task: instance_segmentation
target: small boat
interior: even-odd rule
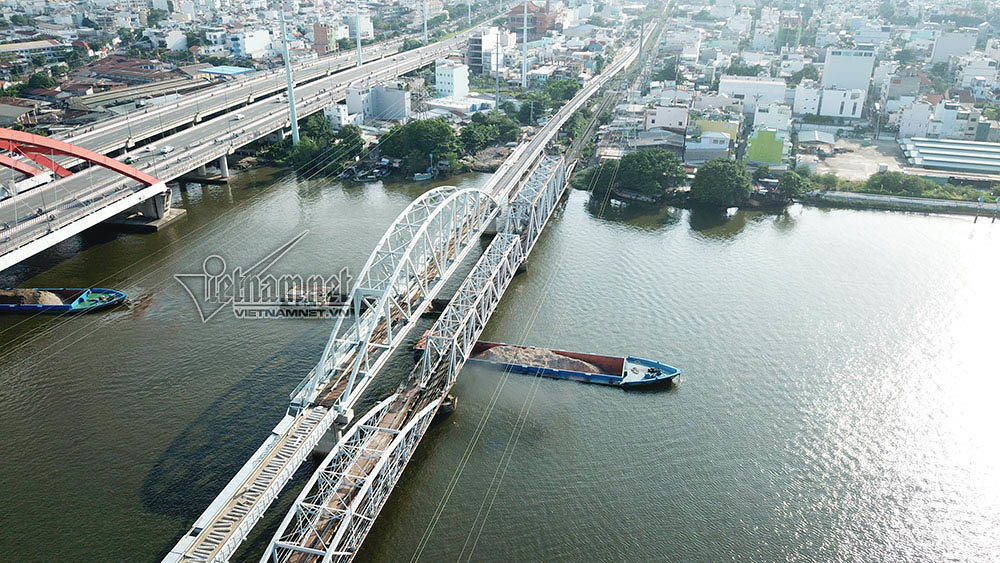
[[[518,373],[620,387],[624,389],[644,388],[669,384],[682,373],[681,369],[659,362],[630,356],[624,357],[583,353],[483,341],[476,341],[468,361],[490,363]],[[418,357],[423,353],[425,336],[414,346],[414,354]]]
[[[433,178],[433,174],[428,172],[422,172],[420,173],[415,173],[413,176],[413,181],[422,181],[429,180]]]
[[[0,312],[47,313],[76,313],[91,312],[116,306],[126,299],[126,294],[120,291],[102,288],[8,288],[0,290]]]

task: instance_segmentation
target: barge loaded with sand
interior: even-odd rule
[[[682,373],[681,369],[659,362],[630,356],[626,357],[565,351],[482,341],[477,341],[468,361],[492,363],[510,371],[532,375],[620,387],[626,389],[645,388],[669,384]],[[414,346],[414,353],[417,358],[423,353],[425,336]]]
[[[0,313],[74,313],[91,312],[112,307],[119,304],[125,300],[126,294],[117,290],[100,288],[0,288]]]

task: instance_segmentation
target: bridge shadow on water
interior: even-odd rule
[[[263,362],[215,400],[184,429],[165,450],[144,479],[140,489],[140,498],[144,507],[151,512],[180,519],[184,530],[177,530],[179,538],[256,450],[285,413],[290,393],[319,358],[330,327],[326,324],[317,323]],[[252,554],[259,557],[308,477],[316,468],[317,460],[308,458],[251,532],[232,560],[239,561]],[[402,346],[390,358],[382,373],[362,396],[354,408],[358,416],[393,391],[409,373],[415,363],[409,346]],[[421,319],[412,333],[418,335],[431,325],[432,319]],[[173,545],[171,541],[156,558],[161,560]],[[312,342],[315,346],[303,347],[302,342]]]
[[[317,324],[268,358],[215,400],[184,429],[163,452],[145,478],[139,491],[142,505],[151,512],[182,519],[188,525],[198,516],[260,445],[284,414],[288,404],[288,396],[318,357],[325,340],[323,335],[329,327]],[[303,341],[316,343],[314,347],[302,348]],[[172,547],[165,546],[162,556]]]

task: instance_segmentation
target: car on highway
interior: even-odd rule
[[[147,145],[144,150],[147,152],[153,152],[157,149],[156,145],[150,144],[151,145]]]
[[[163,154],[167,154],[173,151],[174,147],[170,145],[165,145],[160,149],[160,153]]]
[[[244,114],[238,113],[234,115],[233,115],[231,119],[234,121],[238,121],[243,119],[245,117]]]

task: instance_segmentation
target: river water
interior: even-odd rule
[[[1000,384],[996,339],[1000,269],[1000,225],[958,217],[793,207],[785,214],[713,213],[605,205],[573,191],[561,205],[531,257],[527,274],[516,278],[485,333],[487,340],[652,358],[684,368],[683,381],[667,391],[642,393],[513,375],[477,365],[465,368],[456,387],[458,410],[429,431],[358,556],[358,561],[707,561],[986,561],[1000,554]],[[162,556],[279,420],[290,392],[317,359],[330,327],[330,320],[241,320],[225,309],[206,323],[174,274],[198,274],[207,256],[222,256],[228,268],[250,266],[300,233],[309,233],[272,268],[277,273],[332,275],[344,267],[356,272],[396,214],[432,184],[352,186],[292,179],[284,173],[257,171],[239,176],[230,186],[191,187],[173,195],[188,216],[156,235],[86,233],[0,276],[0,286],[106,286],[129,292],[130,306],[112,312],[68,319],[0,316],[0,561],[152,561]],[[256,560],[298,488],[294,486],[276,505],[236,559]],[[409,369],[403,354],[371,390],[366,404],[386,394]],[[460,177],[462,185],[479,185],[486,176]]]

